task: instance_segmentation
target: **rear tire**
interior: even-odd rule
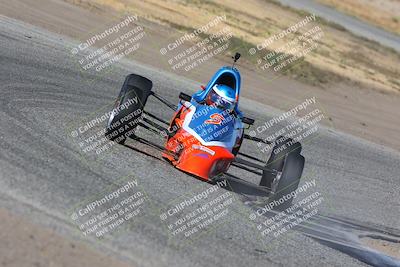
[[[280,177],[269,171],[264,171],[259,185],[266,187],[274,194],[272,200],[278,201],[284,196],[292,192],[297,189],[303,171],[305,159],[300,153],[302,149],[301,144],[298,142],[291,144],[293,139],[281,137],[278,137],[275,145],[267,162],[266,167],[280,173]],[[279,205],[278,209],[285,209],[291,206],[293,198],[290,198]]]
[[[302,155],[295,153],[290,153],[286,156],[281,176],[276,187],[274,194],[273,200],[279,201],[283,199],[283,197],[290,194],[297,189],[300,181],[304,166],[305,159]],[[286,209],[291,206],[293,200],[293,196],[288,199],[283,201],[277,208],[278,210],[282,210]]]
[[[276,170],[282,172],[283,167],[286,155],[290,152],[294,152],[293,150],[300,154],[301,150],[301,146],[300,143],[296,143],[291,146],[287,143],[292,143],[292,139],[283,137],[284,136],[279,136],[276,140],[270,156],[266,164],[266,168]],[[259,185],[271,189],[272,183],[275,178],[275,176],[273,173],[264,171],[262,178]]]

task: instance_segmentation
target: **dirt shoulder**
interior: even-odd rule
[[[284,75],[275,75],[273,79],[265,79],[270,73],[261,72],[255,68],[253,62],[245,58],[238,63],[242,76],[242,92],[243,96],[280,109],[286,110],[302,102],[307,98],[315,96],[327,114],[325,124],[334,128],[395,149],[400,150],[398,114],[400,114],[400,97],[394,88],[386,90],[380,79],[387,80],[391,77],[386,73],[388,68],[396,73],[400,67],[395,57],[391,58],[391,51],[369,42],[358,39],[346,32],[334,28],[327,30],[328,25],[324,24],[323,28],[329,42],[321,45],[322,50],[314,53],[312,58],[308,59],[311,63],[314,57],[320,61],[329,63],[312,69],[309,64],[297,66],[298,70]],[[74,38],[83,41],[95,33],[100,32],[126,17],[122,11],[133,12],[137,11],[141,17],[140,22],[144,27],[147,34],[140,49],[131,58],[157,68],[177,74],[198,81],[204,85],[218,68],[230,62],[227,56],[216,57],[204,63],[193,71],[173,71],[164,58],[159,53],[160,48],[175,38],[183,35],[188,27],[177,30],[178,25],[170,25],[169,20],[155,19],[156,14],[169,16],[179,22],[179,16],[186,17],[186,23],[194,22],[198,25],[204,25],[202,19],[215,17],[215,12],[221,11],[221,6],[215,7],[214,13],[200,2],[198,9],[202,10],[201,17],[196,9],[190,13],[187,9],[168,7],[164,4],[150,5],[148,1],[140,1],[142,8],[136,9],[131,6],[131,2],[119,5],[114,1],[102,1],[105,6],[86,1],[74,1],[80,6],[57,0],[40,0],[32,2],[27,0],[9,1],[0,0],[0,12],[7,16],[19,19]],[[288,25],[288,20],[294,23],[302,18],[301,14],[284,12],[279,5],[262,1],[246,2],[249,6],[240,10],[222,10],[227,14],[237,11],[239,22],[247,26],[234,33],[243,38],[245,31],[253,28],[245,22],[249,20],[253,23],[260,22],[257,20],[252,21],[243,10],[251,10],[250,3],[254,3],[252,10],[277,30]],[[379,91],[374,84],[357,80],[359,71],[367,73],[374,83],[383,85]],[[357,61],[351,61],[354,56],[375,68],[385,67],[381,73],[371,68],[364,70],[362,63],[357,71]],[[324,53],[343,62],[338,65],[334,62],[329,68],[330,59],[321,57]],[[331,72],[331,68],[339,68],[346,76],[339,76]],[[315,82],[303,81],[297,76],[303,71],[302,77],[308,79],[319,77]],[[369,53],[377,56],[375,61],[363,56]],[[157,5],[160,13],[151,12]],[[265,14],[275,18],[264,18]],[[128,4],[132,9],[125,9]],[[224,6],[231,2],[226,0]],[[323,81],[328,74],[327,82]],[[111,3],[115,8],[108,7]],[[178,13],[171,15],[174,10]],[[189,6],[190,11],[194,7]],[[273,8],[273,12],[267,8]]]
[[[388,31],[400,34],[400,0],[376,0],[372,1],[368,0],[354,0],[350,1],[332,0],[317,0],[321,3],[335,8],[343,12],[361,19],[384,29]]]
[[[129,0],[65,0],[87,8],[95,9],[112,10],[121,13],[134,13],[146,19],[162,25],[170,26],[184,32],[190,32],[213,20],[217,16],[225,15],[227,20],[220,22],[220,26],[210,30],[213,34],[227,25],[232,30],[234,37],[231,42],[238,52],[242,52],[243,58],[251,63],[256,63],[256,56],[249,55],[250,48],[263,43],[273,35],[278,35],[312,15],[306,12],[283,6],[276,1],[256,0],[243,1],[239,4],[234,0],[212,1],[194,1],[150,0],[139,1]],[[316,49],[302,57],[297,63],[278,71],[279,74],[289,76],[298,81],[320,87],[326,87],[342,80],[349,80],[356,83],[361,87],[371,88],[382,91],[400,93],[400,84],[398,80],[400,73],[400,54],[378,44],[356,36],[342,27],[327,21],[317,16],[314,21],[300,27],[294,33],[275,41],[256,55],[261,55],[270,51],[277,51],[281,50],[283,54],[292,54],[291,49],[282,49],[282,47],[300,35],[308,31],[314,26],[320,26],[324,35],[316,41],[320,45]]]
[[[6,267],[14,267],[50,266],[54,267],[61,266],[65,267],[69,266],[74,267],[81,266],[112,267],[127,267],[131,265],[120,261],[102,253],[93,250],[84,244],[66,239],[50,230],[33,224],[23,218],[11,213],[7,209],[0,208],[0,252],[1,266]]]
[[[369,237],[365,237],[361,239],[362,243],[374,249],[375,250],[380,252],[386,255],[388,255],[394,258],[400,258],[400,244],[396,242],[392,242],[387,240],[379,239]]]

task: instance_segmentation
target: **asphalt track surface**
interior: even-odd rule
[[[354,17],[339,12],[333,8],[320,4],[315,1],[311,0],[299,0],[295,1],[287,0],[279,0],[282,4],[293,7],[297,9],[301,9],[313,13],[326,19],[342,26],[355,34],[377,42],[386,46],[394,49],[400,52],[400,36],[389,32],[360,20]]]
[[[137,62],[124,60],[106,73],[87,72],[80,69],[70,51],[77,42],[22,22],[0,16],[0,76],[1,80],[0,153],[0,196],[1,205],[26,216],[35,222],[49,227],[71,238],[81,239],[98,248],[116,254],[138,266],[364,266],[368,263],[377,266],[400,266],[400,261],[385,256],[362,245],[359,239],[360,235],[395,241],[399,241],[400,173],[400,153],[333,130],[321,128],[317,137],[304,145],[302,153],[307,160],[302,181],[316,179],[316,190],[325,198],[318,211],[311,221],[278,238],[269,245],[260,241],[260,234],[248,218],[257,205],[254,197],[244,192],[247,187],[244,181],[239,188],[227,218],[224,222],[194,242],[186,243],[182,240],[170,240],[156,210],[164,209],[166,203],[182,195],[205,190],[211,186],[173,168],[166,162],[160,159],[158,151],[147,146],[132,141],[98,157],[84,154],[70,134],[72,124],[78,123],[101,107],[111,107],[126,75],[130,73],[140,74],[154,80],[154,90],[161,93],[168,99],[175,102],[179,91],[193,92],[192,88],[198,88],[198,83],[142,65]],[[104,190],[126,175],[133,175],[144,189],[155,208],[147,210],[141,221],[123,233],[100,241],[79,235],[70,217],[72,207],[83,200]],[[242,98],[241,106],[248,116],[255,118],[260,124],[278,111],[271,108]],[[155,112],[167,119],[171,113],[161,105]],[[158,137],[149,135],[150,140],[156,142]]]

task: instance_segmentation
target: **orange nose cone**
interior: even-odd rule
[[[225,148],[216,146],[208,147],[205,148],[199,144],[196,145],[189,148],[186,148],[182,154],[176,167],[181,170],[195,175],[203,179],[208,181],[213,176],[221,172],[225,172],[230,163],[234,158],[233,154]]]

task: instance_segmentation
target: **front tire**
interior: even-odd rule
[[[108,121],[106,128],[106,136],[107,138],[120,144],[124,144],[128,136],[129,137],[133,137],[137,126],[141,120],[144,106],[146,104],[148,96],[152,94],[151,90],[152,86],[152,82],[146,78],[135,74],[131,74],[126,77],[125,81],[117,98],[112,112]]]
[[[128,90],[127,92],[123,93],[122,97],[117,98],[114,108],[111,114],[107,124],[106,132],[106,136],[111,140],[116,142],[120,144],[124,144],[127,138],[127,137],[131,137],[134,135],[134,131],[137,125],[134,125],[130,122],[133,120],[125,120],[126,116],[127,116],[133,112],[138,112],[137,109],[132,110],[131,108],[122,109],[118,112],[116,112],[117,109],[129,104],[132,99],[134,99],[136,95],[134,90]]]

